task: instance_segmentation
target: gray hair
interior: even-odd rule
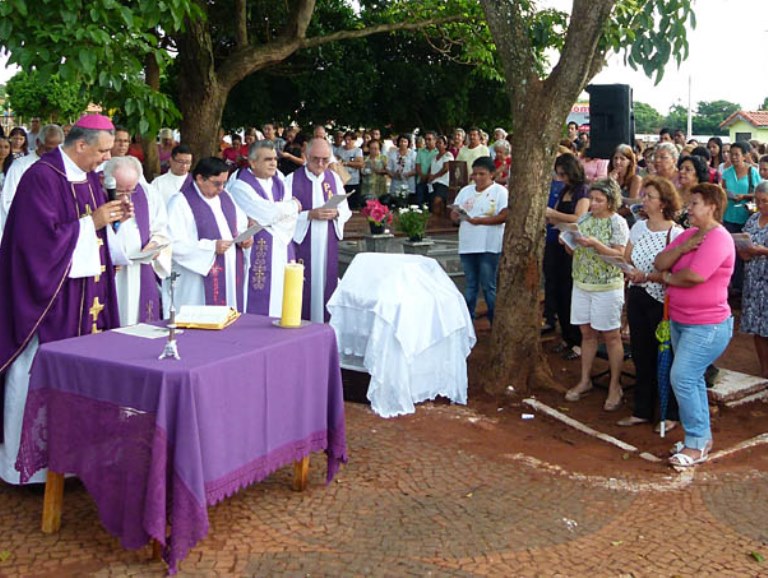
[[[661,152],[667,152],[672,158],[676,162],[679,156],[679,150],[676,145],[670,142],[664,142],[657,144],[654,150],[654,154]]]
[[[590,191],[595,190],[600,192],[606,196],[608,203],[608,207],[611,212],[616,212],[621,205],[622,201],[621,194],[621,190],[617,182],[612,178],[594,180],[589,186]]]
[[[762,181],[756,185],[754,192],[756,194],[762,193],[763,194],[768,194],[768,181]]]
[[[502,148],[508,155],[511,151],[511,147],[508,141],[501,139],[499,139],[493,143],[492,148],[494,151],[498,148]]]
[[[70,146],[79,140],[83,140],[90,146],[97,144],[100,133],[105,132],[113,136],[115,132],[113,129],[109,130],[103,130],[89,129],[74,125],[73,125],[64,142],[64,146]]]
[[[59,125],[55,124],[50,124],[43,126],[38,135],[38,142],[44,142],[48,137],[52,136],[56,136],[60,142],[64,142],[64,133],[62,129]]]
[[[273,141],[264,139],[266,140],[258,140],[251,144],[248,150],[248,160],[256,160],[258,156],[260,150],[275,150],[275,146]]]
[[[121,169],[129,169],[135,172],[138,180],[141,180],[143,173],[142,165],[136,157],[130,156],[120,156],[116,157],[113,157],[105,163],[103,174],[105,178],[112,177]]]

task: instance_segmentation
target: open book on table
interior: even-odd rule
[[[177,327],[193,329],[212,329],[210,330],[222,329],[233,323],[240,315],[237,311],[230,307],[224,306],[200,306],[182,305],[175,319]]]

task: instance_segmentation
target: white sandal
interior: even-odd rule
[[[713,444],[709,443],[703,449],[699,450],[699,456],[696,458],[682,452],[682,449],[678,452],[671,456],[668,461],[671,466],[678,468],[687,468],[707,461],[709,452]],[[676,446],[683,444],[680,441]],[[690,450],[694,448],[686,448]],[[686,449],[684,445],[683,449]]]

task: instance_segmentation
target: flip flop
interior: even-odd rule
[[[571,389],[566,392],[565,397],[566,401],[573,402],[579,401],[582,398],[591,393],[594,387],[591,381],[588,387],[580,391],[577,390],[577,386]]]

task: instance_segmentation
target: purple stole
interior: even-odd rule
[[[198,239],[219,240],[222,236],[219,230],[214,213],[205,201],[198,194],[192,181],[179,192],[184,195],[193,213],[198,233]],[[209,272],[204,278],[206,305],[227,305],[227,283],[225,259],[223,254],[216,254],[214,264]],[[228,224],[233,238],[237,235],[237,226],[236,209],[233,201],[226,191],[222,191],[219,195],[222,211]],[[236,246],[236,270],[235,274],[236,282],[237,310],[243,312],[243,286],[244,264],[243,250]]]
[[[159,293],[152,264],[140,264],[140,282],[139,311],[138,322],[157,321],[160,317],[160,306]],[[146,246],[150,238],[149,208],[146,194],[142,187],[138,185],[135,192],[132,196],[136,223],[140,232],[141,247]]]
[[[306,280],[303,287],[302,312],[302,319],[310,320],[311,302],[311,291],[312,279],[311,274],[312,250],[312,223],[310,222],[309,230],[302,243],[297,246],[296,251],[297,260],[303,260]],[[326,281],[324,291],[324,304],[328,302],[338,283],[338,241],[333,221],[327,221],[328,231]],[[308,178],[305,170],[296,170],[293,174],[292,192],[293,197],[298,199],[301,204],[303,210],[313,209],[312,181]],[[335,178],[332,171],[326,169],[322,183],[323,197],[326,201],[332,196],[337,194]],[[330,315],[324,306],[324,321],[329,322]]]
[[[267,230],[261,230],[254,237],[254,244],[251,250],[250,265],[250,280],[248,284],[248,301],[247,312],[262,315],[269,315],[270,296],[272,269],[273,236]],[[263,199],[270,200],[258,180],[248,168],[238,170],[237,178],[252,188]],[[278,177],[274,175],[272,192],[274,202],[281,202],[284,198],[284,184]],[[294,244],[290,242],[287,249],[287,260],[295,260]]]
[[[26,172],[20,182],[5,227],[0,255],[0,276],[3,286],[0,302],[0,401],[4,401],[3,374],[36,334],[40,344],[119,327],[119,319],[113,269],[108,249],[106,227],[97,232],[102,269],[98,277],[69,278],[73,254],[80,231],[79,219],[107,201],[96,173],[88,173],[86,182],[74,184],[67,182],[61,150],[56,149],[45,155]],[[0,439],[2,435],[2,404],[0,404]]]

